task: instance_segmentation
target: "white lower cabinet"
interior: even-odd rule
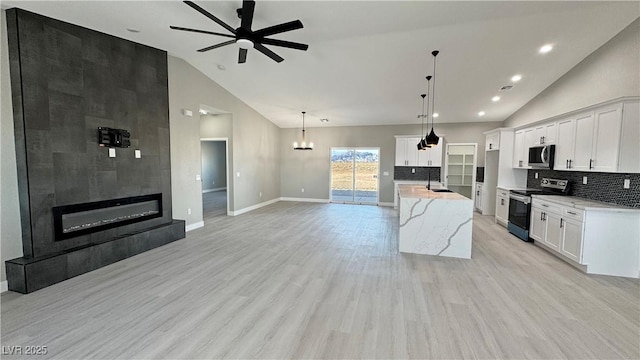
[[[569,207],[564,207],[560,205],[539,200],[533,200],[532,205],[531,216],[530,237],[539,243],[554,251],[579,264],[582,264],[582,246],[583,212]]]
[[[501,188],[497,188],[496,193],[496,204],[495,217],[496,223],[499,223],[507,227],[508,220],[509,208],[509,191]]]

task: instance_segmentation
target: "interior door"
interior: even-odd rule
[[[379,148],[331,148],[331,179],[330,202],[366,204],[377,204],[379,199]]]

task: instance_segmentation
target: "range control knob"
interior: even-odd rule
[[[542,182],[542,184],[546,184],[544,185],[548,184],[548,179],[543,179]]]

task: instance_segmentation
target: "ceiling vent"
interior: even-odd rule
[[[513,85],[506,85],[502,86],[499,90],[500,91],[508,91],[512,89],[513,87]]]

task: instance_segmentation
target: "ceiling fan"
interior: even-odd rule
[[[265,38],[268,36],[303,28],[302,22],[298,20],[288,22],[253,31],[251,28],[254,14],[255,1],[251,0],[243,0],[242,7],[236,10],[238,16],[241,20],[241,26],[235,29],[218,18],[191,1],[182,1],[186,4],[215,22],[232,34],[228,34],[175,26],[170,26],[171,29],[192,32],[214,35],[232,38],[231,40],[220,43],[197,50],[199,52],[204,52],[235,43],[239,45],[239,56],[238,63],[245,63],[247,55],[248,49],[254,48],[264,54],[278,63],[283,61],[284,59],[263,45],[272,45],[306,51],[309,45],[276,39]]]

